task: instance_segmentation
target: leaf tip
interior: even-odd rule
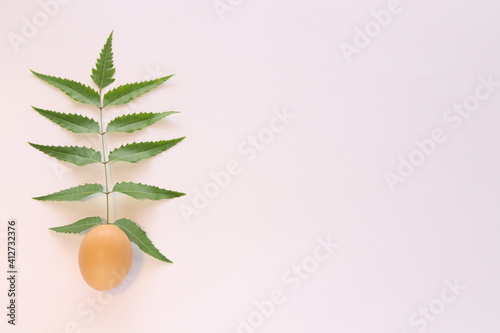
[[[39,78],[43,75],[35,71],[30,69],[31,73],[37,77]]]

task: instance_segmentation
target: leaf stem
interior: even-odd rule
[[[108,176],[108,170],[107,165],[109,161],[106,161],[106,153],[105,136],[105,132],[103,126],[103,106],[99,107],[100,115],[100,131],[102,146],[102,153],[103,159],[102,163],[104,167],[105,185],[105,189],[104,193],[106,194],[106,224],[109,224],[109,215],[110,215],[109,211],[110,211],[109,197],[110,191],[109,193]],[[101,89],[99,92],[100,96],[102,95]]]

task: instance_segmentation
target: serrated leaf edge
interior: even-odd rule
[[[79,220],[70,224],[62,226],[49,228],[49,230],[51,230],[59,233],[74,234],[78,234],[91,228],[94,226],[101,225],[102,223],[102,218],[97,216],[93,216],[95,217],[87,217]],[[70,227],[76,224],[85,220],[87,219],[99,219],[99,222],[92,223],[88,223],[89,227],[78,232],[63,231],[57,230],[63,228]],[[84,225],[86,224],[82,224],[80,225]]]
[[[146,112],[132,113],[123,115],[116,117],[113,119],[107,124],[105,133],[131,133],[135,131],[143,129],[159,121],[172,114],[179,113],[181,113],[178,111],[167,111],[163,112]],[[154,115],[161,115],[166,114],[164,117],[154,121],[154,122],[145,126],[141,128],[130,132],[116,131],[108,131],[107,127],[114,121],[128,116],[137,115],[145,115],[143,114]],[[147,121],[145,120],[140,120],[143,121]]]
[[[92,73],[91,77],[93,81],[98,87],[101,90],[106,87],[110,84],[114,82],[115,80],[113,77],[114,73],[115,75],[116,70],[114,67],[113,55],[112,46],[112,40],[114,31],[112,31],[106,40],[105,44],[102,48],[98,58],[96,62],[95,68],[92,69]],[[110,76],[110,81],[108,84],[104,85],[104,75],[106,71],[107,70],[103,70],[100,84],[94,80],[94,75],[98,72],[97,69],[100,60],[102,59],[106,60],[108,54],[104,54],[105,51],[108,44],[109,42],[109,54],[111,54],[111,68],[107,71],[112,71],[111,78]],[[104,65],[102,65],[103,69],[106,69],[106,63],[104,60]]]
[[[62,147],[69,148],[82,148],[91,150],[99,154],[99,155],[102,159],[102,152],[98,151],[93,148],[91,148],[83,146],[63,146],[43,145],[37,144],[29,142],[28,142],[32,147],[49,156],[57,159],[61,161],[73,164],[79,166],[83,166],[83,165],[79,165],[68,161],[62,160],[43,151],[37,148],[36,146],[46,147],[51,148],[55,147],[58,148]],[[87,157],[88,160],[93,161],[95,161],[93,163],[102,163],[102,161],[100,160],[96,160],[88,158]],[[76,155],[64,154],[66,153],[57,152],[64,155],[74,156]],[[92,164],[88,163],[84,165]]]
[[[149,238],[144,230],[138,224],[131,220],[126,218],[122,218],[117,220],[112,224],[118,225],[117,226],[126,233],[129,238],[131,242],[135,243],[145,254],[147,254],[152,257],[161,261],[169,263],[173,263],[172,261],[167,258],[160,251]],[[130,231],[122,225],[118,224],[115,224],[120,221],[125,220],[130,222],[137,226],[138,227],[140,231],[144,232],[146,238],[151,242],[151,247],[152,245],[153,249],[157,251],[165,260],[162,259],[154,256],[149,253],[145,252],[137,242],[131,239],[129,235]],[[142,242],[140,242],[143,246],[149,249],[149,246]]]
[[[46,116],[41,113],[45,112],[51,112],[53,113],[66,115],[77,116],[84,118],[87,120],[93,121],[98,125],[100,124],[94,119],[80,114],[72,113],[65,113],[57,111],[45,109],[43,109],[33,106],[31,106],[36,112],[45,118],[51,121],[57,125],[72,132],[73,133],[81,134],[94,133],[99,134],[100,132],[99,131],[95,132],[96,131],[86,132],[75,132],[55,122],[51,119],[47,118]],[[85,129],[89,129],[86,127],[84,127],[78,124],[75,124],[78,126]]]
[[[91,195],[100,193],[104,193],[104,188],[102,184],[94,183],[84,183],[86,184],[74,186],[69,188],[58,191],[41,196],[36,197],[32,197],[32,199],[43,201],[70,201],[68,200],[48,200],[40,199],[51,195],[59,193],[63,191],[72,189],[85,186],[88,185],[98,185],[101,187],[101,191],[97,192],[93,192],[87,196],[82,198],[78,200],[74,200],[74,201],[78,201],[83,199],[86,198]],[[86,192],[89,193],[91,192]]]
[[[132,100],[150,91],[155,88],[156,88],[168,80],[176,74],[172,74],[167,76],[158,78],[156,79],[140,81],[131,83],[127,83],[114,88],[106,93],[103,97],[103,105],[104,107],[109,106],[121,105],[126,104]],[[127,102],[115,104],[113,102],[117,100],[118,99],[116,99],[110,103],[106,103],[106,97],[110,95],[109,94],[114,92],[118,89],[129,86],[139,84],[153,82],[158,81],[162,81],[160,80],[164,80],[158,84],[158,85],[139,95],[128,100]],[[124,97],[123,95],[120,99]]]
[[[129,146],[136,144],[153,143],[165,142],[166,143],[170,141],[177,140],[179,140],[173,146],[168,148],[165,150],[159,152],[144,159],[150,158],[159,154],[173,147],[186,138],[184,137],[179,137],[181,138],[177,138],[169,140],[149,141],[134,142],[126,144],[124,144],[116,148],[109,152],[108,157],[109,162],[114,161],[120,161],[132,163],[136,163],[141,161],[145,159],[140,160],[135,162],[131,162],[127,161],[122,158],[118,159],[112,159],[114,160],[109,159],[110,154],[111,154],[115,151],[124,147]],[[159,147],[155,147],[141,152],[144,152],[158,148]],[[126,156],[130,156],[132,155],[128,155]]]
[[[131,196],[126,192],[135,192],[142,193],[144,192],[132,191],[128,191],[124,192],[120,191],[115,191],[114,189],[116,185],[123,184],[127,184],[140,185],[149,187],[163,191],[174,192],[180,194],[180,195],[176,197],[180,197],[186,195],[185,193],[170,190],[166,189],[153,185],[146,184],[133,182],[122,181],[122,182],[115,183],[111,192],[114,193],[120,193]],[[169,198],[164,198],[152,199],[144,198],[145,200],[149,200],[156,201],[168,199]],[[142,199],[137,199],[140,200]]]
[[[67,92],[64,91],[60,88],[56,86],[51,83],[47,82],[38,76],[40,75],[58,79],[62,80],[66,80],[72,82],[72,83],[76,83],[82,86],[91,90],[98,96],[99,96],[99,94],[96,90],[89,86],[85,84],[78,81],[73,80],[56,76],[50,75],[45,74],[36,72],[30,69],[30,70],[36,77],[60,90],[71,98],[74,99],[74,98],[70,96]],[[88,101],[88,103],[84,103],[82,104],[92,105],[97,107],[101,106],[92,102],[78,92],[73,90],[73,91],[77,93],[83,97]],[[76,101],[81,103],[83,103],[80,101]]]

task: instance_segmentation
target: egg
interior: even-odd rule
[[[132,261],[132,248],[131,243],[127,235],[118,227],[112,224],[104,224],[91,229],[84,238],[80,246],[79,253],[79,265],[82,276],[88,285],[97,290],[104,291],[113,289],[119,285],[124,280],[130,269]]]

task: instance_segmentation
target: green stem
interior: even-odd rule
[[[102,153],[103,159],[102,163],[104,167],[105,184],[106,204],[106,224],[109,224],[109,212],[110,210],[109,197],[110,191],[109,193],[108,176],[108,171],[107,166],[108,162],[106,158],[105,132],[103,126],[103,106],[99,107],[100,115],[100,131],[102,146]],[[101,96],[101,91],[99,91],[99,92]]]

